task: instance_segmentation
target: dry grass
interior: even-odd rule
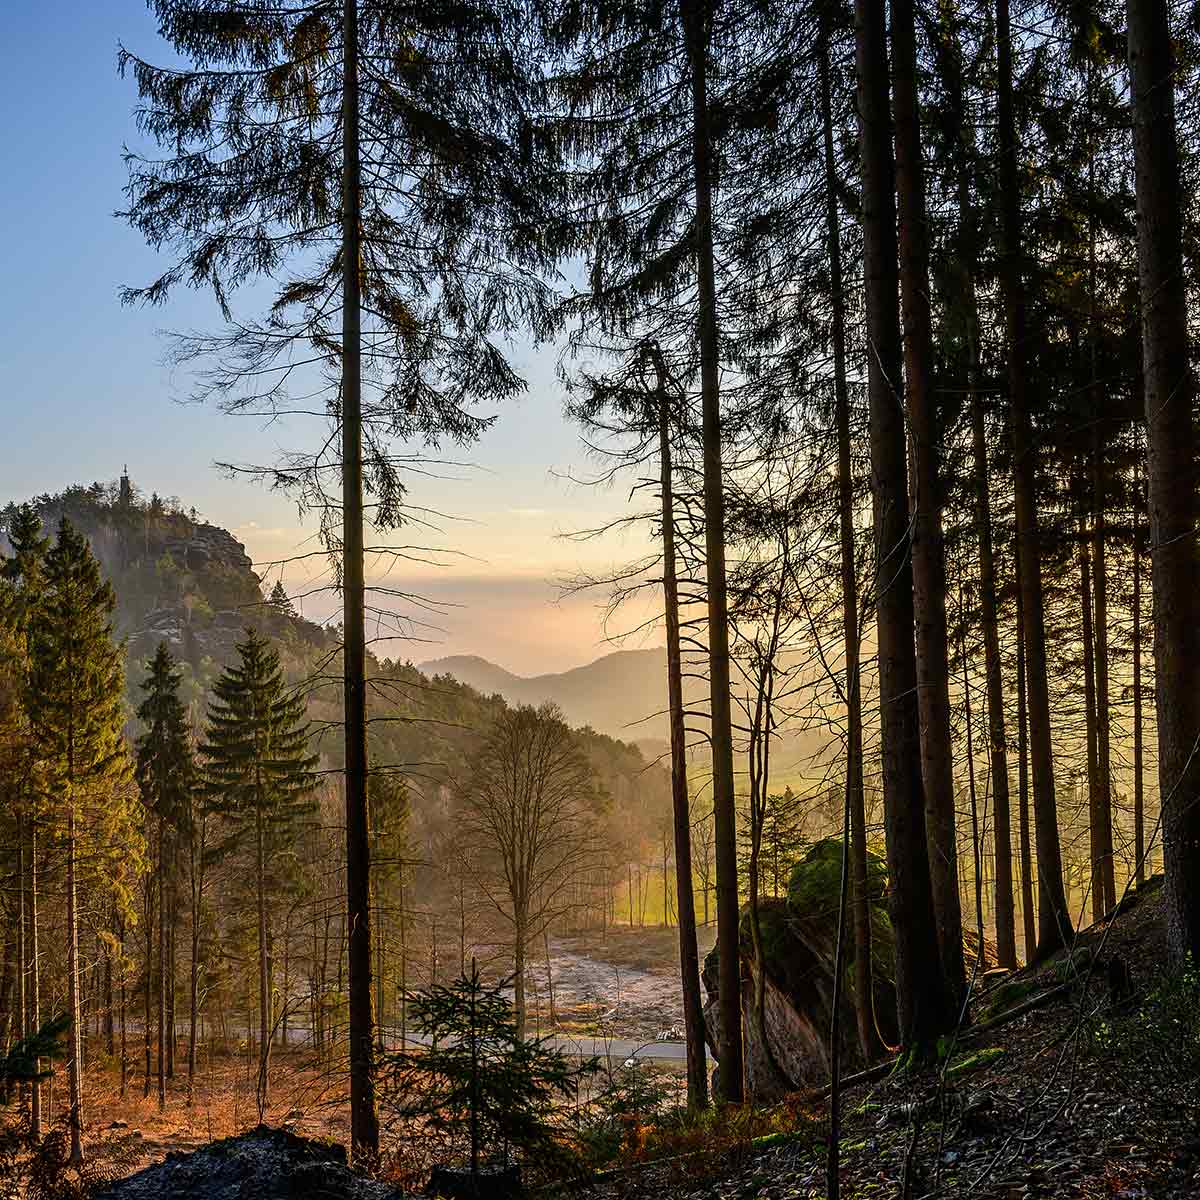
[[[119,1067],[107,1061],[94,1062],[86,1076],[85,1117],[88,1141],[104,1141],[117,1132],[128,1132],[143,1149],[142,1165],[163,1158],[169,1151],[184,1151],[251,1129],[260,1123],[254,1088],[254,1066],[244,1054],[201,1054],[190,1098],[185,1061],[168,1083],[165,1107],[159,1110],[156,1079],[152,1078],[150,1095],[145,1097],[143,1075],[131,1071],[125,1096],[121,1096]],[[305,1136],[345,1142],[349,1133],[347,1101],[342,1074],[332,1067],[318,1067],[308,1052],[290,1051],[273,1055],[271,1103],[261,1120],[272,1126],[285,1126]],[[65,1080],[58,1077],[48,1088],[51,1120],[64,1116]]]

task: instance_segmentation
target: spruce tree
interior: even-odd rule
[[[6,530],[14,553],[0,564],[0,579],[3,583],[2,609],[13,638],[13,669],[19,684],[13,716],[19,723],[19,732],[12,746],[15,754],[10,777],[14,780],[13,806],[17,824],[18,866],[18,920],[19,1026],[22,1034],[40,1025],[40,980],[37,947],[37,844],[38,788],[36,755],[28,730],[24,699],[28,692],[29,655],[32,618],[40,602],[44,583],[44,560],[50,541],[43,535],[41,519],[32,507],[24,504],[13,511]],[[35,1139],[41,1136],[41,1087],[37,1078],[30,1080],[30,1133]]]
[[[72,1163],[82,1162],[82,1043],[77,889],[81,827],[90,810],[103,809],[129,775],[129,764],[122,733],[124,719],[122,654],[112,635],[111,619],[116,599],[84,537],[64,518],[44,564],[45,594],[31,618],[29,690],[26,702],[34,741],[47,773],[50,808],[65,827],[68,1004],[72,1027],[68,1051],[70,1155]]]
[[[259,1068],[257,1090],[260,1114],[269,1103],[269,1060],[272,1037],[268,943],[268,892],[279,886],[272,875],[280,859],[291,850],[297,825],[316,809],[311,797],[316,781],[314,770],[319,758],[308,751],[309,733],[303,697],[286,685],[277,651],[257,632],[248,628],[246,639],[236,647],[239,658],[214,684],[204,744],[204,785],[208,810],[227,824],[225,834],[215,851],[222,856],[249,849],[252,856],[257,923],[259,1002]]]
[[[164,643],[160,643],[142,687],[145,697],[136,714],[145,727],[136,744],[136,776],[143,803],[157,824],[157,872],[160,895],[158,933],[159,1009],[158,1085],[160,1110],[165,1104],[166,1039],[174,1036],[173,1026],[169,1031],[166,1012],[167,976],[168,912],[174,909],[173,902],[168,908],[168,896],[174,898],[181,852],[191,838],[192,792],[197,779],[185,707],[177,693],[183,676]],[[147,961],[147,989],[150,983],[150,965]]]
[[[1180,150],[1175,111],[1176,65],[1166,0],[1129,0],[1127,6],[1130,83],[1133,100],[1142,335],[1148,462],[1148,499],[1154,605],[1155,693],[1158,728],[1168,948],[1177,965],[1200,952],[1200,804],[1200,759],[1197,754],[1200,714],[1194,669],[1200,655],[1197,586],[1200,570],[1195,524],[1198,505],[1195,469],[1195,391],[1182,232]]]
[[[416,6],[394,0],[343,0],[318,6],[299,0],[265,6],[257,0],[150,0],[163,35],[188,65],[160,67],[122,48],[119,68],[133,72],[144,106],[137,114],[142,131],[165,149],[162,157],[129,155],[128,219],[154,247],[172,252],[174,260],[151,285],[125,293],[130,302],[162,303],[179,285],[211,288],[229,325],[224,334],[185,341],[183,354],[211,355],[206,391],[229,411],[273,414],[290,407],[288,383],[323,371],[325,405],[335,432],[314,452],[298,452],[263,472],[322,515],[322,531],[343,596],[346,794],[352,1149],[373,1155],[379,1141],[371,1080],[370,925],[367,805],[364,524],[386,531],[400,523],[404,500],[403,472],[415,458],[392,450],[396,439],[472,441],[489,423],[472,405],[509,399],[525,387],[494,340],[538,319],[549,295],[536,269],[543,192],[532,184],[534,142],[527,114],[533,106],[526,3],[438,0]],[[235,289],[264,276],[277,288],[268,317],[233,321],[230,303]]]

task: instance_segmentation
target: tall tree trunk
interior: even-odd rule
[[[896,986],[902,1044],[918,1057],[932,1052],[939,1034],[952,1024],[954,1015],[943,981],[930,878],[917,709],[913,601],[904,419],[897,390],[901,374],[901,352],[897,305],[897,251],[888,67],[883,7],[872,0],[856,0],[856,29],[859,115],[861,127],[864,263],[869,370],[878,659],[885,823],[893,925],[896,933]]]
[[[28,1007],[27,984],[28,966],[26,924],[26,902],[27,880],[23,809],[18,807],[16,815],[17,881],[17,1034],[20,1039],[24,1039],[28,1031]],[[26,1088],[21,1086],[20,1095],[23,1101]]]
[[[365,654],[365,606],[361,404],[360,183],[357,0],[345,0],[343,7],[342,383],[343,595],[347,928],[349,971],[349,1043],[352,1158],[373,1158],[378,1152],[378,1129],[374,1092],[371,996],[370,868],[367,798],[367,769]]]
[[[29,838],[29,894],[28,899],[29,931],[30,983],[29,993],[30,1015],[27,1027],[30,1032],[35,1032],[41,1028],[39,924],[38,912],[37,827],[36,817],[31,816]],[[42,1085],[34,1080],[31,1084],[30,1131],[34,1142],[39,1141],[42,1135]],[[43,1065],[40,1057],[35,1064],[39,1071]]]
[[[399,961],[400,1047],[401,1051],[405,1051],[407,1038],[407,913],[404,865],[402,861],[399,870],[399,893],[398,897],[399,913],[400,963]]]
[[[82,1139],[82,1013],[80,997],[77,886],[76,872],[77,846],[75,804],[73,796],[68,799],[67,858],[67,892],[66,899],[68,1008],[72,1023],[71,1027],[68,1072],[69,1097],[70,1163],[75,1166],[83,1162]]]
[[[260,1122],[264,1120],[269,1103],[269,1077],[271,1044],[270,975],[266,899],[266,864],[262,810],[261,803],[256,816],[256,887],[258,958],[259,1055],[256,1093]]]
[[[155,875],[147,872],[144,883],[143,926],[144,960],[143,1019],[144,1067],[143,1088],[143,1098],[149,1098],[153,1061],[152,1038],[152,992],[154,971],[153,966],[153,943],[155,907]]]
[[[112,947],[108,940],[103,940],[102,947],[104,982],[104,1003],[103,1010],[105,1050],[110,1060],[115,1054],[115,1027]],[[110,906],[109,921],[110,930],[115,927],[116,907],[115,902]]]
[[[121,970],[119,989],[120,1085],[120,1096],[123,1100],[127,1094],[128,1078],[127,1030],[127,992],[126,967],[124,951],[125,943],[125,917],[123,913],[118,919],[118,926]]]
[[[202,897],[203,891],[203,869],[204,833],[199,832],[200,842],[199,854],[195,845],[196,833],[194,829],[191,841],[189,878],[191,901],[189,983],[188,1086],[188,1103],[193,1103],[197,1057],[198,992]]]
[[[708,1105],[706,1053],[691,863],[691,834],[686,759],[686,742],[682,677],[678,588],[676,562],[670,412],[662,355],[656,345],[651,348],[658,377],[659,432],[660,446],[664,608],[666,628],[673,822],[680,959],[687,1060],[687,1103],[693,1111]]]
[[[1133,806],[1135,869],[1135,879],[1138,886],[1146,879],[1145,846],[1143,713],[1142,698],[1141,555],[1139,519],[1141,508],[1141,487],[1135,457],[1133,510],[1131,519],[1133,558],[1132,639],[1133,706]],[[1135,454],[1140,454],[1140,448],[1135,435]]]
[[[157,1063],[158,1108],[160,1112],[164,1110],[166,1101],[167,979],[167,884],[165,872],[163,820],[160,816],[158,835],[158,862],[157,866],[159,882],[158,956]]]
[[[999,178],[1001,198],[1002,272],[1014,479],[1013,483],[1019,553],[1019,584],[1022,594],[1033,791],[1038,867],[1038,937],[1036,950],[1028,958],[1042,960],[1067,943],[1073,932],[1064,887],[1055,790],[1036,485],[1036,449],[1028,404],[1026,360],[1026,297],[1021,265],[1020,208],[1009,0],[997,0]]]
[[[931,881],[943,971],[950,996],[958,1003],[965,985],[961,904],[958,885],[955,791],[950,720],[945,557],[942,518],[938,416],[933,381],[932,340],[929,295],[927,221],[919,113],[913,0],[892,0],[892,21],[896,175],[899,213],[899,255],[905,371],[905,403],[911,432],[913,497],[912,562],[920,739]]]
[[[176,989],[175,985],[177,962],[177,950],[176,933],[178,925],[178,896],[175,869],[177,864],[173,862],[170,892],[170,902],[168,926],[167,968],[166,1073],[168,1079],[174,1079],[175,1067],[174,1063],[176,1035]]]
[[[1010,789],[1004,709],[1004,687],[999,638],[997,590],[990,493],[990,472],[980,360],[980,327],[975,279],[978,268],[977,222],[971,199],[973,159],[967,154],[975,133],[965,102],[962,62],[955,29],[947,28],[947,54],[952,102],[959,115],[960,154],[956,182],[961,248],[965,335],[965,386],[970,402],[976,523],[978,540],[980,616],[984,646],[994,858],[994,909],[998,964],[1007,967],[1016,967]]]
[[[825,28],[819,61],[825,174],[826,231],[832,301],[832,337],[834,361],[835,418],[838,452],[838,505],[847,733],[846,738],[847,805],[849,810],[850,870],[854,941],[854,1000],[858,1037],[864,1060],[870,1063],[883,1049],[875,1024],[871,918],[868,885],[865,806],[863,775],[863,740],[860,653],[861,636],[858,607],[849,395],[846,370],[845,305],[833,132],[829,32]]]
[[[1103,399],[1098,368],[1098,340],[1094,182],[1094,154],[1089,156],[1089,191],[1094,195],[1089,214],[1089,335],[1090,389],[1092,396],[1092,553],[1094,604],[1095,717],[1097,761],[1095,813],[1100,886],[1103,913],[1112,911],[1116,904],[1112,806],[1111,739],[1108,660],[1109,656],[1107,601],[1105,454],[1107,440],[1103,428]],[[1091,116],[1095,66],[1089,58],[1089,126]]]
[[[513,960],[514,982],[514,1018],[518,1039],[525,1039],[527,1028],[526,975],[526,950],[527,930],[525,918],[519,903],[514,906],[514,949]]]
[[[715,838],[721,1044],[719,1058],[720,1098],[734,1104],[743,1100],[743,1059],[740,970],[738,881],[725,559],[725,505],[719,384],[719,352],[715,280],[712,201],[714,169],[713,133],[709,123],[707,82],[709,38],[708,28],[715,0],[686,0],[683,13],[685,40],[691,68],[696,257],[699,310],[698,328],[701,376],[705,546]]]
[[[1016,626],[1017,652],[1018,788],[1020,872],[1025,959],[1029,961],[1035,953],[1036,935],[1029,796],[1026,673],[1023,628],[1023,609],[1020,586],[1015,591],[1017,613]],[[1017,572],[1019,577],[1020,570],[1018,561]]]
[[[1081,519],[1079,531],[1079,572],[1081,615],[1081,638],[1083,651],[1086,749],[1087,759],[1089,848],[1089,887],[1092,922],[1100,921],[1106,911],[1103,878],[1104,845],[1101,829],[1102,821],[1098,811],[1100,794],[1097,747],[1095,633],[1092,611],[1092,585],[1088,533]]]
[[[1189,359],[1188,307],[1182,257],[1180,175],[1175,116],[1173,51],[1166,0],[1127,0],[1128,42],[1133,110],[1145,396],[1148,436],[1148,487],[1154,623],[1155,689],[1168,944],[1174,962],[1200,954],[1200,759],[1196,749],[1200,725],[1200,693],[1194,672],[1200,659],[1200,615],[1197,603],[1195,437],[1193,412],[1195,390]]]

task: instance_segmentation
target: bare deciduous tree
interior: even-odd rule
[[[525,1036],[526,1010],[524,979],[528,946],[542,936],[568,905],[569,886],[579,868],[593,852],[593,820],[599,801],[594,770],[555,705],[508,709],[496,719],[457,785],[461,811],[462,844],[472,846],[471,864],[484,896],[510,929],[513,963],[516,1018],[519,1036]]]

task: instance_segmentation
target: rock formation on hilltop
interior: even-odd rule
[[[292,637],[315,646],[325,645],[324,629],[297,616],[283,595],[264,596],[262,581],[242,543],[224,528],[202,521],[194,509],[186,512],[179,502],[140,496],[126,472],[115,484],[74,485],[57,494],[38,496],[31,501],[50,535],[65,516],[87,539],[117,595],[116,632],[126,639],[130,663],[148,659],[161,641],[196,673],[228,664],[247,624],[285,641]],[[0,553],[9,550],[3,532],[11,518],[12,506],[0,515]]]

